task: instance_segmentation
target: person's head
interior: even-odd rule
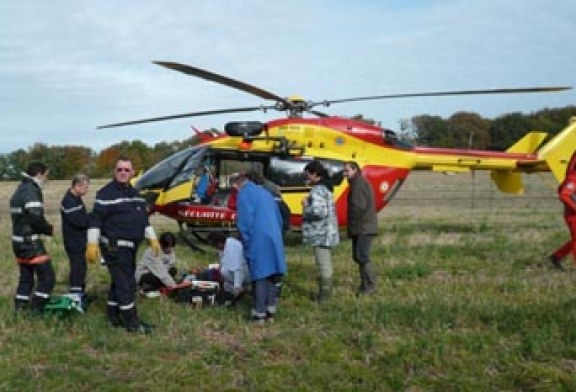
[[[221,231],[213,231],[208,234],[207,238],[208,244],[209,244],[215,248],[221,250],[223,249],[227,238],[225,233]]]
[[[117,159],[114,170],[114,179],[118,182],[122,184],[128,184],[134,174],[134,170],[133,163],[129,158],[121,157]]]
[[[345,163],[345,167],[343,172],[344,176],[350,179],[357,175],[361,175],[363,173],[362,172],[357,162],[353,161],[349,161]]]
[[[35,161],[30,163],[27,168],[26,173],[28,176],[34,178],[41,186],[46,182],[48,178],[49,170],[48,166],[42,162]]]
[[[248,178],[249,179],[253,182],[260,185],[264,184],[265,180],[264,171],[264,167],[262,163],[260,162],[253,162],[250,169],[246,174]]]
[[[233,188],[235,183],[238,181],[238,177],[242,174],[240,173],[233,173],[229,176],[228,181],[228,186],[231,188]]]
[[[263,185],[265,180],[263,175],[260,171],[256,170],[251,170],[250,172],[246,173],[246,177],[256,184]]]
[[[89,186],[90,180],[88,176],[79,173],[73,176],[71,182],[71,190],[74,195],[82,197],[87,193]]]
[[[245,173],[236,173],[231,176],[229,180],[230,186],[239,190],[241,189],[248,179]]]
[[[322,178],[327,179],[328,175],[327,171],[321,163],[321,162],[314,160],[307,164],[304,168],[304,172],[308,180],[313,184],[319,182]]]
[[[159,242],[163,252],[167,254],[172,253],[173,250],[176,245],[177,242],[176,237],[172,232],[163,232],[160,236],[159,238]]]

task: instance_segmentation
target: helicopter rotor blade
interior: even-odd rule
[[[448,91],[412,93],[381,95],[360,97],[319,101],[310,103],[310,107],[321,105],[326,106],[336,103],[353,102],[360,101],[386,99],[421,97],[446,96],[459,95],[501,94],[520,93],[532,93],[555,92],[571,89],[571,87],[565,86],[555,86],[551,87],[541,87],[519,88],[504,88],[496,89],[474,90]]]
[[[327,114],[319,111],[313,110],[307,110],[308,112],[313,114],[318,117],[323,118],[331,116]]]
[[[281,103],[286,107],[290,107],[291,103],[284,98],[261,88],[221,75],[195,67],[188,65],[174,62],[158,61],[154,61],[152,63],[177,71],[211,81],[246,92],[264,99],[273,100]]]
[[[98,125],[97,129],[103,129],[131,125],[154,122],[162,121],[185,118],[208,115],[245,112],[256,111],[260,110],[265,112],[270,109],[275,109],[276,107],[272,105],[268,106],[261,106],[237,108],[213,110],[180,114],[157,117],[110,124],[99,126]]]

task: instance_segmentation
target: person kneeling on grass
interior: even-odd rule
[[[218,294],[216,300],[219,304],[223,304],[229,306],[234,305],[242,296],[244,292],[244,286],[249,285],[249,276],[247,264],[244,256],[244,252],[242,244],[235,236],[231,235],[227,236],[224,232],[211,232],[208,237],[208,243],[219,251],[220,272],[222,289]]]
[[[175,277],[177,273],[176,264],[176,257],[174,249],[176,244],[176,238],[174,234],[170,232],[165,232],[160,235],[159,240],[161,250],[156,257],[153,251],[150,247],[145,252],[136,267],[135,277],[141,293],[147,297],[151,298],[160,296],[159,290],[165,287],[174,288],[178,288],[180,284],[176,284]]]

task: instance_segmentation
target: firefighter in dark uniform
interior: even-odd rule
[[[10,207],[12,222],[12,246],[20,272],[19,280],[15,296],[15,311],[29,307],[33,312],[42,312],[49,299],[55,285],[55,276],[50,257],[47,252],[42,239],[42,235],[53,235],[53,226],[45,220],[42,187],[47,180],[49,169],[43,162],[33,162],[28,167],[26,173],[23,173],[23,178],[10,200]],[[32,296],[35,283],[34,274],[37,276],[37,285]]]
[[[107,309],[107,317],[112,326],[122,326],[129,332],[149,333],[152,326],[140,321],[136,310],[135,297],[137,286],[135,278],[135,262],[138,246],[145,236],[150,242],[150,246],[157,255],[160,250],[160,246],[153,228],[149,223],[145,200],[136,189],[131,186],[130,181],[134,173],[133,163],[129,159],[120,157],[116,162],[114,172],[114,179],[97,192],[87,235],[87,244],[86,257],[87,261],[93,263],[99,261],[101,252],[111,277],[111,283],[108,296]]]
[[[565,221],[569,229],[571,237],[568,241],[554,252],[550,257],[553,266],[559,269],[563,269],[561,261],[572,252],[575,264],[576,262],[576,153],[574,153],[567,167],[566,175],[564,180],[560,185],[558,189],[558,194],[560,199],[564,204],[564,215]]]
[[[61,201],[60,207],[62,226],[62,235],[65,249],[70,263],[69,286],[69,293],[78,297],[81,302],[85,302],[85,284],[87,268],[85,254],[86,249],[87,233],[89,222],[89,216],[82,198],[88,191],[90,179],[85,174],[77,174],[72,179],[71,186],[67,191]]]

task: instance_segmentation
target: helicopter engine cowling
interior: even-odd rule
[[[258,136],[265,129],[266,125],[263,123],[256,121],[246,121],[244,122],[230,122],[226,123],[225,127],[225,131],[227,135],[234,137],[249,137]]]

